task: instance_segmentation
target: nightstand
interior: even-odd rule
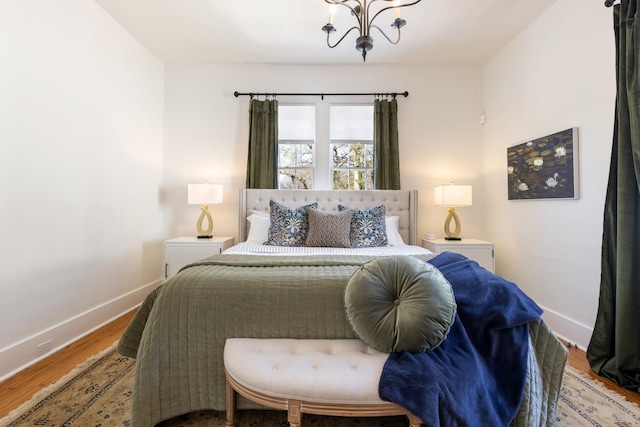
[[[459,253],[476,262],[490,272],[495,273],[494,243],[476,239],[469,239],[465,238],[458,241],[439,239],[432,240],[422,239],[422,246],[427,249],[437,254],[446,251],[455,252]]]
[[[200,260],[216,254],[220,254],[224,250],[234,245],[234,237],[214,237],[207,239],[199,239],[196,237],[181,237],[172,239],[165,241],[165,278],[173,277],[180,269],[186,265]]]

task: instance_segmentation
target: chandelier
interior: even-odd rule
[[[356,40],[356,49],[362,52],[363,61],[366,61],[366,53],[373,48],[373,38],[369,32],[375,27],[391,44],[397,44],[400,40],[400,30],[407,22],[400,17],[400,8],[415,5],[422,0],[405,1],[401,0],[325,0],[330,6],[328,23],[321,28],[327,33],[327,45],[331,48],[336,47],[352,30],[359,30],[359,36]],[[346,31],[338,41],[332,45],[330,41],[331,33],[337,31],[333,24],[333,18],[338,6],[343,6],[349,9],[351,13],[357,19],[357,24]],[[394,41],[378,26],[374,24],[375,19],[382,13],[391,9],[395,10],[395,18],[390,27],[397,30],[397,39]],[[373,4],[382,1],[390,6],[379,6],[377,10],[370,10]]]

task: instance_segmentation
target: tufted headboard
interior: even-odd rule
[[[386,210],[386,216],[399,216],[399,231],[405,243],[412,245],[417,245],[417,190],[387,190],[353,191],[309,190],[242,189],[240,189],[240,203],[239,236],[242,241],[246,239],[248,227],[246,218],[255,211],[270,212],[269,201],[274,200],[291,208],[295,208],[308,203],[317,202],[320,210],[330,212],[337,212],[339,204],[357,209],[368,209],[384,203]]]

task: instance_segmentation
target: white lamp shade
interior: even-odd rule
[[[202,184],[188,184],[188,204],[204,205],[213,204],[220,204],[223,200],[223,186],[220,184],[213,184],[206,183]]]
[[[472,185],[461,185],[449,184],[447,185],[442,185],[436,186],[434,192],[435,206],[459,207],[472,206]]]

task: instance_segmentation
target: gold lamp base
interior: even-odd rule
[[[448,207],[448,214],[444,226],[444,231],[446,236],[445,239],[448,240],[462,240],[459,236],[461,230],[461,226],[459,218],[455,211],[455,207]],[[453,219],[455,229],[451,232],[451,223]]]
[[[201,208],[201,213],[197,223],[198,239],[207,239],[212,238],[212,232],[213,226],[212,217],[208,209],[208,205],[203,205]],[[207,225],[205,229],[203,226],[203,224],[206,219]]]

